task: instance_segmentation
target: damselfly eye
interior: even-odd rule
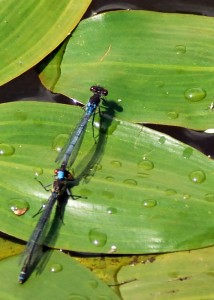
[[[91,86],[90,91],[93,92],[97,92],[97,87],[95,86]]]
[[[105,96],[109,95],[108,94],[108,90],[104,89],[103,88],[102,94]]]

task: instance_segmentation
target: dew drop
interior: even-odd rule
[[[154,167],[154,163],[152,161],[145,159],[142,160],[142,161],[138,163],[138,165],[139,167],[144,169],[145,170],[152,170]]]
[[[192,102],[195,102],[203,100],[206,96],[206,91],[203,89],[199,87],[198,88],[194,88],[188,89],[185,91],[184,95],[186,99]]]
[[[133,179],[125,179],[123,182],[124,184],[132,186],[137,186],[137,181]]]
[[[113,199],[114,197],[114,193],[113,193],[109,191],[103,191],[102,194],[103,196],[109,199]]]
[[[121,167],[122,165],[123,164],[119,161],[115,160],[110,162],[112,163],[111,164],[112,166],[118,168],[116,167]]]
[[[177,119],[179,115],[177,112],[171,111],[167,113],[167,117],[170,119]]]
[[[89,300],[89,298],[78,294],[73,294],[69,296],[68,300]]]
[[[62,265],[60,264],[54,263],[56,264],[52,264],[50,268],[50,271],[55,273],[58,272],[62,271],[63,269]]]
[[[34,175],[37,176],[44,174],[43,173],[43,169],[41,167],[37,167],[33,169]]]
[[[117,251],[117,247],[114,245],[113,244],[108,252],[109,253],[116,253]]]
[[[103,231],[98,228],[94,228],[89,231],[89,239],[91,243],[97,247],[102,247],[106,244],[107,240],[107,235]]]
[[[186,200],[190,199],[191,197],[191,195],[187,194],[183,194],[183,199]]]
[[[206,201],[210,202],[214,202],[214,193],[207,193],[204,198]]]
[[[143,200],[142,203],[144,207],[149,207],[147,208],[153,207],[157,205],[157,201],[154,199],[145,199],[147,200]]]
[[[0,144],[0,155],[3,156],[9,156],[13,155],[15,151],[14,147],[8,144]]]
[[[166,137],[165,136],[161,136],[159,139],[159,143],[162,144],[164,144],[166,140]]]
[[[18,199],[14,198],[9,201],[9,207],[10,209],[15,215],[20,216],[26,213],[29,208],[29,204],[26,200]]]
[[[205,181],[206,177],[205,173],[204,172],[200,170],[196,170],[196,171],[191,172],[189,175],[190,180],[195,183],[201,183]]]
[[[173,189],[169,189],[165,190],[166,195],[171,196],[171,195],[175,195],[177,192]]]
[[[184,149],[182,155],[185,159],[189,159],[191,156],[193,152],[193,149],[190,147],[188,147]]]
[[[116,214],[117,213],[117,209],[113,207],[109,207],[107,210],[108,214]]]
[[[176,44],[175,49],[176,54],[181,55],[181,54],[185,54],[186,52],[186,46],[184,45],[177,45]]]
[[[111,176],[107,176],[105,179],[108,181],[112,182],[115,181],[115,178]]]
[[[68,134],[58,134],[60,135],[56,136],[52,144],[53,149],[57,151],[58,152],[60,152],[66,143],[67,143],[69,136]]]
[[[95,280],[90,280],[88,283],[89,286],[95,289],[96,288],[98,287],[98,282]]]

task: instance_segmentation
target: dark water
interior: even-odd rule
[[[137,10],[139,9],[163,12],[180,13],[189,13],[208,16],[214,16],[214,1],[212,0],[166,0],[108,0],[108,5],[106,0],[93,0],[84,17],[86,18],[98,13],[111,10]],[[17,78],[0,87],[0,103],[13,101],[38,99],[38,101],[62,103],[71,103],[65,96],[53,94],[42,86],[39,80],[35,69],[31,69]],[[168,134],[196,148],[207,155],[214,157],[214,134],[209,134],[202,132],[198,132],[183,128],[160,125],[162,126],[152,124],[147,126],[154,129]]]

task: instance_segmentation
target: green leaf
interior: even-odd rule
[[[61,65],[61,76],[54,90],[82,101],[87,99],[89,86],[99,84],[109,89],[109,99],[121,99],[124,110],[122,117],[124,121],[165,124],[193,128],[199,130],[214,127],[214,121],[211,110],[214,94],[214,88],[212,77],[214,66],[213,52],[214,18],[177,14],[169,14],[139,11],[120,11],[118,12],[104,13],[82,21],[72,35],[66,49]]]
[[[18,284],[18,275],[20,271],[20,257],[14,257],[0,261],[0,272],[1,276],[0,289],[0,297],[5,300],[14,299],[18,300],[19,299],[41,299],[41,300],[49,298],[58,299],[82,300],[93,299],[103,300],[104,299],[110,299],[115,300],[119,298],[109,287],[102,282],[90,271],[82,266],[72,258],[58,251],[53,251],[52,254],[46,253],[43,258],[39,267],[23,285]]]
[[[196,150],[177,141],[170,137],[147,128],[125,122],[102,117],[102,125],[107,131],[107,135],[97,132],[97,144],[94,143],[90,123],[85,136],[81,149],[73,167],[77,185],[72,190],[72,194],[83,197],[75,200],[69,199],[65,209],[64,224],[53,214],[46,244],[60,248],[83,252],[104,253],[153,253],[191,249],[213,245],[214,239],[214,219],[213,166],[214,162]],[[53,148],[60,146],[58,136],[70,135],[83,113],[79,107],[33,102],[18,102],[10,104],[2,104],[0,121],[1,131],[0,153],[11,154],[7,156],[0,155],[1,199],[1,209],[0,227],[2,231],[19,238],[27,240],[31,234],[39,217],[32,218],[44,201],[48,199],[50,193],[44,191],[34,178],[36,173],[42,174],[38,177],[44,184],[53,183],[53,170],[57,167],[54,161],[58,153]],[[27,212],[21,216],[14,215],[10,208],[21,201],[26,201],[23,206],[29,208]],[[117,104],[109,101],[108,113]]]
[[[192,251],[161,255],[145,260],[138,264],[134,264],[123,267],[119,272],[117,278],[119,282],[127,283],[121,285],[120,288],[121,295],[123,300],[134,299],[146,299],[169,300],[174,299],[185,300],[192,299],[196,300],[203,299],[214,299],[213,285],[214,267],[213,252],[214,248],[207,248],[207,249]]]
[[[74,28],[76,26],[86,10],[91,1],[87,0],[76,1],[74,0],[69,1],[65,0],[58,1],[54,0],[31,0],[27,1],[23,0],[1,0],[1,6],[0,39],[1,43],[0,54],[0,83],[1,85],[21,74],[39,62],[61,43]]]

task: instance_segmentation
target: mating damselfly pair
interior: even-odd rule
[[[82,141],[89,119],[92,117],[92,123],[94,120],[94,115],[96,111],[99,107],[101,100],[103,100],[103,96],[107,96],[108,92],[105,88],[98,86],[93,86],[89,89],[93,94],[84,108],[85,112],[82,118],[71,135],[66,145],[59,154],[55,161],[61,166],[55,170],[55,178],[53,183],[52,188],[51,194],[46,205],[39,210],[39,213],[42,212],[41,216],[26,246],[24,254],[24,260],[19,277],[19,282],[23,283],[27,280],[34,268],[36,252],[45,226],[50,216],[55,203],[60,207],[60,201],[65,195],[70,196],[68,188],[68,184],[74,180],[72,173],[68,170],[74,162]]]

